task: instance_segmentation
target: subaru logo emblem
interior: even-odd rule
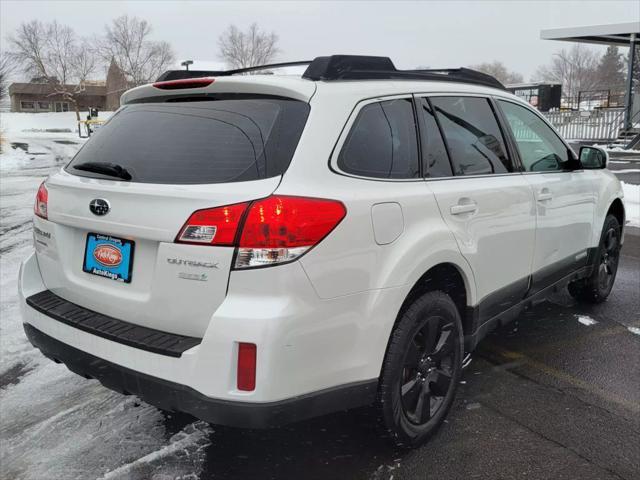
[[[110,205],[108,201],[104,199],[94,199],[90,202],[89,207],[90,211],[94,214],[100,216],[106,215],[110,210]]]

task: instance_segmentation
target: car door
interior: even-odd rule
[[[505,100],[496,101],[512,133],[524,171],[524,178],[532,187],[535,195],[537,222],[535,250],[532,267],[532,294],[552,284],[586,264],[588,259],[588,250],[592,242],[592,228],[596,202],[592,172],[582,170],[568,147],[542,118],[530,108]]]
[[[491,102],[488,98],[467,96],[439,96],[419,99],[421,115],[421,134],[423,138],[426,182],[434,194],[442,216],[455,237],[461,252],[468,262],[474,274],[479,299],[478,312],[480,324],[507,310],[522,300],[528,289],[535,235],[535,210],[531,188],[515,166],[507,148]],[[442,150],[437,144],[441,132],[451,165],[444,164]]]

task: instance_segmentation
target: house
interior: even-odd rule
[[[14,83],[9,86],[9,94],[12,112],[28,112],[32,113],[45,112],[65,112],[74,110],[74,105],[63,95],[55,92],[62,90],[59,86],[41,77],[37,77],[26,83]],[[85,111],[92,107],[101,110],[115,111],[120,105],[120,97],[130,86],[120,68],[112,61],[108,71],[106,81],[90,81],[86,82],[81,92],[75,96],[80,111]],[[78,85],[65,85],[64,91],[74,92]]]
[[[11,112],[28,112],[32,113],[41,112],[59,112],[74,111],[73,103],[62,95],[55,92],[61,90],[61,86],[48,83],[42,83],[31,82],[27,83],[14,83],[9,86],[9,95],[11,102]],[[106,98],[106,87],[103,85],[86,85],[81,93],[75,96],[80,110],[86,110],[90,107],[96,107],[104,111]],[[65,85],[64,90],[72,92],[77,88],[77,85]]]

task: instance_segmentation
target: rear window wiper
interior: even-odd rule
[[[127,170],[127,169],[117,164],[106,162],[84,162],[76,165],[72,165],[73,168],[77,170],[92,172],[119,178],[123,180],[130,181],[132,178],[131,174]]]

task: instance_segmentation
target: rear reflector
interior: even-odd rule
[[[48,192],[44,182],[42,182],[37,192],[34,207],[34,214],[44,219],[48,219]]]
[[[243,215],[249,203],[240,203],[232,205],[196,211],[192,214],[183,227],[178,235],[176,241],[180,243],[187,243],[204,244],[226,246],[233,246],[236,238],[236,233]]]
[[[194,78],[192,79],[184,79],[165,81],[153,83],[153,87],[165,90],[185,89],[196,88],[200,88],[205,87],[213,83],[216,80],[213,78]]]
[[[274,265],[292,261],[298,258],[320,242],[339,224],[346,214],[345,206],[340,201],[318,198],[274,195],[261,200],[197,211],[193,213],[176,238],[176,242],[228,246],[237,246],[234,268],[238,269]],[[242,221],[241,234],[239,229]]]
[[[255,344],[249,343],[238,343],[238,350],[237,381],[237,389],[243,391],[251,391],[255,390],[257,349]]]

